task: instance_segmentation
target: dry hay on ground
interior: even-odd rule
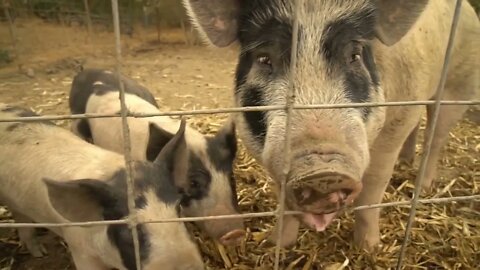
[[[368,254],[353,247],[353,211],[346,212],[329,227],[326,232],[316,233],[302,229],[296,246],[283,252],[282,262],[284,269],[391,269],[395,267],[405,231],[410,206],[397,206],[384,209],[381,216],[382,247],[374,254]],[[408,248],[404,266],[408,269],[477,269],[480,261],[480,202],[465,201],[442,204],[431,204],[419,205],[412,233],[412,241]],[[464,120],[451,134],[448,146],[441,161],[440,178],[435,184],[434,191],[421,196],[425,198],[433,198],[479,194],[480,184],[479,170],[480,154],[480,127]],[[246,219],[247,233],[247,240],[236,248],[226,248],[216,245],[197,233],[196,237],[200,244],[201,250],[212,269],[273,269],[274,253],[274,246],[267,242],[275,217]],[[270,179],[252,157],[247,154],[244,147],[240,145],[235,172],[242,213],[271,211],[275,210],[276,204],[275,195],[272,191]],[[416,169],[409,166],[399,165],[384,197],[384,202],[391,202],[409,200],[413,192]],[[225,119],[214,116],[204,116],[193,119],[193,125],[205,133],[214,133]]]
[[[353,211],[347,211],[328,228],[326,232],[314,233],[301,229],[296,247],[282,251],[282,269],[391,269],[395,266],[404,234],[404,229],[410,208],[406,205],[384,209],[381,218],[382,247],[373,255],[356,249],[352,246],[353,232]],[[406,269],[476,269],[480,260],[480,202],[457,202],[457,203],[419,205],[417,213],[417,218],[412,233],[412,241],[408,248],[405,263]],[[480,127],[464,121],[451,134],[440,172],[444,179],[435,183],[435,191],[423,197],[431,198],[479,194],[480,181],[479,176]],[[270,233],[275,217],[246,219],[247,239],[238,247],[222,247],[194,229],[194,234],[209,269],[273,269],[274,253],[275,247],[266,240]],[[243,213],[270,211],[275,210],[276,202],[271,180],[262,169],[240,144],[235,170],[240,207]],[[414,188],[411,181],[415,179],[416,169],[404,166],[397,166],[396,172],[384,198],[384,202],[402,201],[410,198]],[[189,123],[203,133],[213,134],[220,128],[226,117],[222,116],[201,116],[189,117]],[[1,266],[11,262],[11,258],[3,258]],[[2,212],[3,220],[11,218],[7,212]],[[2,239],[10,244],[16,240]],[[66,127],[66,122],[62,120],[61,125]]]

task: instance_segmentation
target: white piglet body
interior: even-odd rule
[[[148,160],[146,155],[149,137],[149,123],[152,122],[156,123],[170,133],[175,133],[179,126],[180,121],[174,120],[166,116],[156,116],[158,117],[140,118],[127,118],[130,132],[132,152],[132,158],[138,160]],[[97,145],[110,150],[120,153],[124,153],[121,118],[93,118],[87,120],[92,133],[92,142]],[[118,92],[111,91],[102,95],[91,95],[88,100],[86,108],[86,112],[93,113],[115,113],[119,112],[121,108],[118,97]],[[125,97],[128,111],[135,113],[158,113],[159,111],[156,107],[137,96],[127,93]],[[187,126],[186,132],[188,140],[192,138],[189,133],[196,132]]]

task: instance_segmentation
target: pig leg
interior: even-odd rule
[[[417,109],[412,109],[405,111],[399,111],[394,115],[400,115],[398,119],[390,122],[390,124],[383,129],[379,135],[370,152],[371,156],[370,164],[362,179],[363,185],[363,189],[355,202],[356,206],[375,204],[380,203],[391,178],[397,158],[403,143],[419,121],[411,119],[419,119],[421,111]],[[369,251],[373,250],[380,242],[379,218],[380,214],[380,208],[355,211],[354,240],[356,245]]]
[[[447,143],[450,131],[462,117],[464,113],[468,108],[465,106],[441,106],[439,116],[435,130],[435,132],[430,151],[430,156],[427,163],[426,170],[422,184],[422,188],[427,191],[431,189],[432,182],[436,175],[439,157],[444,145]],[[427,107],[427,113],[428,121],[425,134],[427,136],[433,131],[432,120],[435,108],[432,104]]]
[[[404,144],[400,153],[399,157],[399,161],[402,162],[412,165],[414,161],[416,152],[416,143],[420,124],[418,124],[410,134]]]
[[[38,241],[35,234],[35,228],[17,228],[19,238],[22,244],[26,247],[29,252],[33,257],[38,258],[42,257],[48,254],[44,246],[40,243]],[[13,219],[18,223],[32,223],[33,221],[24,215],[17,212],[12,211]]]
[[[300,226],[300,222],[298,219],[291,215],[285,215],[284,218],[282,234],[282,238],[281,247],[287,247],[292,246],[296,243],[299,230]],[[269,238],[269,241],[273,243],[277,243],[278,239],[278,220],[277,222],[274,226],[272,233]]]
[[[281,247],[286,248],[295,245],[297,240],[300,227],[300,221],[292,215],[285,215],[284,218],[283,223],[282,238]],[[272,243],[277,244],[278,240],[278,219],[274,225],[271,234],[268,239]],[[275,194],[280,194],[280,184],[275,183],[272,187],[275,191]],[[285,211],[290,210],[285,205]],[[278,200],[280,196],[277,196]]]
[[[383,196],[393,172],[393,167],[396,160],[395,156],[390,153],[379,150],[379,152],[371,152],[373,154],[370,167],[363,177],[363,182],[364,188],[355,202],[356,207],[357,206],[381,203]],[[356,245],[369,251],[375,248],[380,243],[380,236],[379,221],[380,211],[379,207],[374,209],[360,210],[355,212],[354,239]]]

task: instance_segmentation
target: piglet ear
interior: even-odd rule
[[[422,13],[429,1],[430,0],[374,0],[378,12],[377,23],[375,30],[377,38],[383,43],[388,46],[392,46],[404,37],[416,22]]]
[[[154,123],[149,123],[149,136],[147,144],[146,153],[146,157],[148,161],[154,161],[158,157],[160,152],[165,146],[175,135],[158,126]]]
[[[229,152],[232,159],[234,159],[236,155],[237,149],[237,140],[236,133],[235,124],[234,122],[230,120],[221,128],[215,136],[215,141],[221,145],[225,149]]]
[[[46,185],[49,200],[53,208],[62,216],[66,219],[73,222],[86,222],[90,221],[103,220],[103,214],[105,207],[115,204],[115,198],[108,184],[98,180],[84,179],[69,181],[59,181],[47,178],[42,179]]]
[[[161,165],[166,167],[169,173],[170,177],[174,181],[174,185],[183,190],[187,190],[189,186],[186,175],[187,174],[189,154],[186,140],[185,135],[186,124],[186,120],[182,118],[180,124],[179,128],[177,132],[173,137],[163,148],[158,156],[155,160],[154,163]]]
[[[237,39],[239,10],[240,10],[239,3],[240,0],[183,0],[183,2],[188,14],[192,21],[194,26],[199,30],[200,34],[214,45],[218,47],[224,47],[229,45]]]

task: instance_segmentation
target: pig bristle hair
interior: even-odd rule
[[[300,63],[308,61],[309,65],[298,65],[295,71],[293,80],[298,80],[302,78],[303,82],[296,85],[305,85],[305,78],[309,78],[306,74],[317,74],[315,80],[330,81],[330,85],[324,85],[322,86],[334,89],[342,86],[341,84],[342,79],[335,82],[326,79],[329,70],[321,73],[313,72],[313,70],[320,70],[320,67],[328,67],[323,57],[318,54],[322,44],[322,31],[318,31],[316,25],[326,25],[334,21],[341,19],[348,19],[352,14],[352,10],[364,11],[371,10],[369,14],[373,14],[373,7],[370,1],[364,0],[348,0],[339,2],[327,0],[320,1],[314,0],[303,0],[302,5],[299,12],[299,25],[304,29],[305,37],[308,41],[302,42],[301,53],[297,61]],[[261,11],[253,11],[251,22],[259,28],[273,18],[280,21],[284,21],[293,22],[293,1],[278,0]],[[289,74],[285,80],[278,83],[278,87],[269,87],[277,90],[266,92],[264,98],[268,100],[270,105],[282,105],[286,102],[284,93],[279,94],[277,91],[286,91]],[[315,104],[318,99],[318,92],[312,91],[305,91],[301,88],[296,90],[297,94],[297,101],[302,104]],[[342,92],[336,91],[320,91],[331,96],[320,98],[323,100],[330,100],[334,103],[342,103],[346,98]],[[265,85],[271,82],[263,81],[265,79],[261,77],[251,78],[247,81],[254,81],[257,86]],[[257,42],[248,45],[242,49],[242,54],[262,44]],[[322,8],[322,12],[316,12],[312,11],[312,7]],[[276,115],[281,112],[268,112],[267,115],[273,114]],[[312,16],[312,12],[319,15]]]
[[[256,41],[242,47],[240,53],[242,56],[246,53],[257,48],[258,47],[263,46],[261,45],[265,44],[265,41]]]
[[[360,13],[369,16],[373,15],[374,8],[369,0],[347,0],[343,1],[317,0],[304,0],[295,2],[300,3],[298,20],[304,39],[299,48],[299,54],[297,60],[297,65],[293,73],[288,73],[281,79],[277,79],[273,82],[264,76],[258,76],[253,72],[249,74],[245,84],[238,89],[240,93],[247,91],[253,86],[261,88],[268,87],[269,91],[262,92],[262,98],[270,105],[284,105],[286,101],[286,93],[291,82],[298,87],[296,91],[296,104],[314,104],[326,102],[334,104],[339,103],[346,103],[348,99],[344,91],[334,91],[334,89],[344,88],[344,78],[340,77],[336,80],[330,79],[333,73],[323,55],[318,53],[322,49],[326,31],[318,29],[318,25],[328,25],[339,20],[347,20],[355,25],[359,24],[351,16]],[[250,23],[259,28],[273,19],[279,21],[293,24],[294,18],[294,11],[293,1],[278,0],[270,2],[273,3],[259,10],[253,11]],[[265,113],[266,121],[269,125],[269,129],[273,129],[280,133],[285,132],[285,111],[270,111]],[[331,110],[319,110],[313,116],[307,111],[296,111],[291,121],[295,122],[297,118],[309,118],[304,114],[309,114],[309,117],[321,118],[323,114],[331,113]],[[339,113],[353,115],[348,121],[361,122],[363,117],[357,109],[341,109]],[[262,44],[258,41],[244,47],[241,53],[245,53]],[[257,148],[262,155],[268,155],[268,151],[262,151],[260,146],[254,143],[255,138],[251,138],[250,147]],[[303,127],[292,125],[292,132],[300,132]],[[311,91],[317,87],[320,80],[322,84],[322,91]],[[369,156],[362,156],[362,165],[369,161]],[[341,123],[341,126],[349,126],[349,123]],[[357,131],[365,134],[365,129]],[[275,136],[273,133],[266,136]],[[339,72],[337,76],[343,76]]]

